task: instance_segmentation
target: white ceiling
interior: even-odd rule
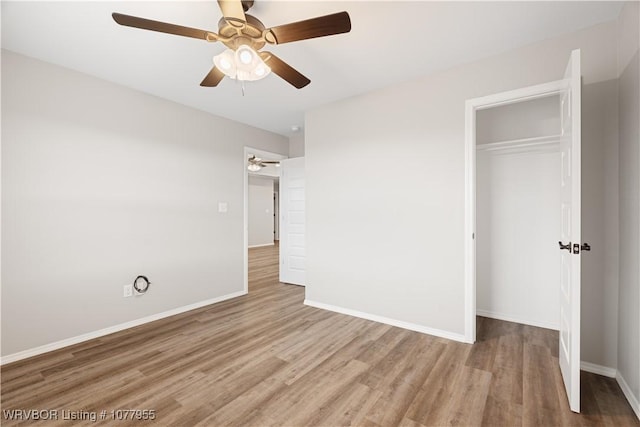
[[[203,88],[198,85],[212,67],[212,57],[223,50],[224,46],[193,39],[119,26],[111,19],[111,12],[117,12],[214,31],[221,14],[215,1],[160,1],[114,2],[82,1],[60,2],[6,1],[2,0],[2,48],[70,68],[205,111],[288,136],[292,125],[303,125],[305,111],[317,106],[489,56],[616,18],[621,8],[620,2],[478,2],[360,1],[352,2],[299,0],[294,2],[257,0],[249,13],[257,17],[268,27],[345,10],[349,12],[352,22],[352,33],[269,47],[274,53],[311,79],[310,86],[297,90],[273,74],[262,81],[247,84],[245,97],[236,81],[226,79],[216,88]]]

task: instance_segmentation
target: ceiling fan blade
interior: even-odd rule
[[[215,34],[208,31],[157,21],[137,17],[113,12],[112,17],[120,25],[143,29],[165,33],[194,38],[207,40],[211,40]]]
[[[260,55],[264,62],[270,67],[273,72],[292,85],[297,88],[300,89],[311,83],[309,79],[270,52],[262,51]]]
[[[266,31],[266,39],[269,43],[276,44],[280,44],[337,34],[346,33],[351,30],[351,23],[349,15],[346,11],[333,14],[274,27]]]
[[[225,74],[221,72],[218,68],[214,66],[200,84],[200,86],[207,87],[216,87],[225,76]]]
[[[235,27],[240,27],[246,22],[246,18],[241,0],[218,0],[218,3],[223,15],[225,20],[231,25]]]

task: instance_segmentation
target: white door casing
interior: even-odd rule
[[[278,241],[280,240],[279,233],[279,223],[280,219],[279,210],[279,194],[276,190],[274,193],[274,241]]]
[[[299,285],[305,285],[305,266],[306,262],[305,237],[305,164],[304,157],[281,160],[280,185],[280,274],[279,281]]]
[[[561,122],[561,187],[561,230],[560,243],[566,248],[561,250],[560,295],[560,313],[559,356],[560,366],[571,410],[580,413],[580,367],[581,271],[581,98],[580,50],[573,50],[564,75],[566,86],[560,98]]]

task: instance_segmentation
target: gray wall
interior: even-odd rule
[[[631,390],[637,402],[640,401],[640,206],[640,86],[639,81],[640,71],[638,46],[640,34],[639,28],[640,12],[638,3],[628,2],[624,8],[619,18],[619,53],[618,64],[620,75],[618,83],[619,135],[619,256],[618,371]],[[640,418],[640,406],[635,411]]]
[[[249,175],[248,188],[248,233],[248,243],[249,247],[266,245],[274,243],[274,183],[273,178],[254,176]]]
[[[243,146],[249,145],[284,154],[288,152],[288,139],[119,86],[118,85],[2,50],[2,355],[7,355],[198,302],[243,291],[243,184],[245,165]],[[123,299],[123,285],[130,284],[138,274],[148,275],[153,283],[149,292],[141,297]],[[228,202],[228,214],[218,213],[218,202]]]
[[[301,157],[305,157],[305,139],[304,128],[297,133],[293,134],[289,139],[289,158]]]
[[[328,105],[307,113],[305,124],[307,191],[307,299],[454,334],[463,334],[464,304],[464,107],[466,99],[561,79],[572,48],[582,49],[583,84],[591,85],[616,79],[616,22],[611,22],[388,88]],[[611,345],[617,326],[614,320],[593,333],[585,326],[583,360],[602,365],[615,366],[615,354],[601,348]],[[583,303],[583,312],[601,318],[613,301],[590,296]],[[584,288],[601,295],[618,284],[606,282],[602,274],[584,278]],[[594,135],[587,145],[601,153],[616,138]],[[612,95],[586,91],[585,102]],[[608,114],[598,120],[614,123],[608,126],[614,131],[616,117]],[[598,186],[596,198],[603,199],[608,183]],[[591,230],[582,230],[586,237]],[[330,164],[331,174],[325,173]],[[600,179],[607,173],[600,171]]]
[[[582,85],[582,188],[581,197],[582,241],[591,244],[591,252],[582,252],[581,258],[582,306],[581,327],[582,333],[581,338],[582,360],[611,368],[617,367],[617,345],[618,273],[618,184],[617,79]]]

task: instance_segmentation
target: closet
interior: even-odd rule
[[[466,100],[465,108],[465,340],[472,343],[476,341],[476,314],[559,330],[558,360],[570,407],[573,412],[580,412],[581,253],[590,250],[590,244],[581,241],[581,56],[579,50],[573,50],[560,80]]]
[[[488,108],[477,111],[476,120],[476,309],[477,315],[559,330],[560,320],[560,280],[561,260],[559,256],[558,239],[561,233],[561,131],[561,96],[556,94]]]

